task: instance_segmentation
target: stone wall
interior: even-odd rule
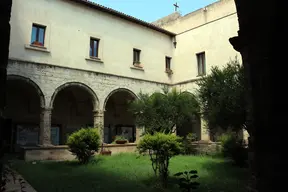
[[[24,159],[26,161],[31,161],[52,160],[62,161],[69,160],[73,160],[76,158],[69,150],[68,146],[64,145],[62,146],[40,147],[22,147],[22,150],[21,159]],[[194,142],[190,145],[193,149],[193,154],[202,155],[210,155],[217,154],[221,149],[220,143],[214,142],[208,142],[201,141],[197,142]],[[110,150],[112,155],[113,155],[121,153],[137,153],[136,148],[137,144],[133,143],[130,143],[126,144],[110,144],[104,145],[104,151]],[[98,154],[97,152],[96,155],[98,155],[101,149],[100,147]]]
[[[197,141],[199,142],[194,142],[191,144],[193,149],[195,153],[195,154],[202,155],[213,155],[219,153],[221,151],[221,147],[220,143],[216,142],[211,142]]]
[[[71,69],[42,63],[34,63],[23,61],[10,59],[8,66],[8,76],[15,75],[20,76],[31,79],[39,88],[43,94],[44,98],[44,107],[51,107],[53,106],[51,102],[54,98],[56,92],[67,86],[72,85],[80,86],[94,94],[96,102],[95,108],[98,109],[103,110],[104,104],[107,97],[112,92],[118,89],[127,89],[137,95],[140,91],[147,93],[151,93],[155,91],[160,91],[163,86],[168,85],[166,84],[144,80],[119,76],[108,74],[101,73],[82,70]]]
[[[21,159],[22,159],[26,161],[33,161],[52,160],[62,161],[69,160],[73,160],[76,158],[69,150],[68,146],[63,145],[63,146],[42,147],[23,147],[22,150]],[[112,155],[118,154],[121,153],[132,153],[136,152],[136,144],[131,143],[129,144],[109,144],[104,146],[104,150],[110,150]],[[97,156],[100,153],[96,153]],[[100,147],[99,152],[101,149]]]

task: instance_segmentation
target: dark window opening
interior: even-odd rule
[[[197,58],[198,76],[205,75],[206,73],[206,65],[205,52],[200,53],[196,54]]]
[[[171,57],[165,57],[165,66],[166,70],[171,70]]]
[[[135,49],[133,49],[133,63],[140,63],[140,56],[141,50]]]

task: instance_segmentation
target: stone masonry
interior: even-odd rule
[[[46,146],[47,145],[51,145],[51,137],[50,139],[51,132],[51,128],[50,130],[51,124],[51,115],[52,109],[50,108],[45,108],[47,107],[43,108],[42,107],[42,111],[40,115],[40,130],[39,141],[40,145]]]
[[[104,111],[102,110],[96,110],[98,111],[94,111],[94,127],[96,127],[100,130],[98,130],[100,135],[100,137],[103,141],[104,135]]]
[[[53,107],[53,103],[51,103],[51,99],[55,98],[56,95],[54,95],[55,91],[70,85],[70,84],[77,85],[81,86],[86,89],[90,92],[93,91],[95,98],[94,98],[96,103],[95,110],[103,110],[105,100],[110,93],[118,89],[126,89],[136,94],[137,94],[141,91],[145,93],[151,93],[155,91],[160,91],[167,84],[129,78],[112,75],[108,75],[95,72],[75,69],[71,69],[47,64],[33,63],[24,61],[14,60],[9,60],[8,68],[7,71],[8,75],[16,75],[25,77],[31,79],[34,83],[38,85],[42,92],[44,96],[44,106],[48,108]]]

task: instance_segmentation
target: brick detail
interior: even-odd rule
[[[42,108],[40,116],[40,125],[39,140],[39,144],[42,146],[50,146],[51,144],[51,115],[52,109],[50,108]]]

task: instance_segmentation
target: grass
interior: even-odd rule
[[[38,162],[34,164],[21,161],[15,161],[12,165],[14,169],[24,176],[25,179],[39,192],[87,192],[102,191],[100,192],[129,191],[145,192],[160,191],[155,186],[155,182],[153,182],[153,171],[148,157],[139,157],[134,154],[120,154],[118,155],[97,157],[92,162],[87,165],[79,165],[76,161],[68,162]],[[244,192],[248,176],[247,170],[235,167],[222,159],[209,157],[187,156],[178,156],[171,159],[170,166],[170,176],[181,171],[196,169],[198,171],[200,186],[197,192]],[[180,190],[176,185],[171,185],[168,191],[175,192]]]

